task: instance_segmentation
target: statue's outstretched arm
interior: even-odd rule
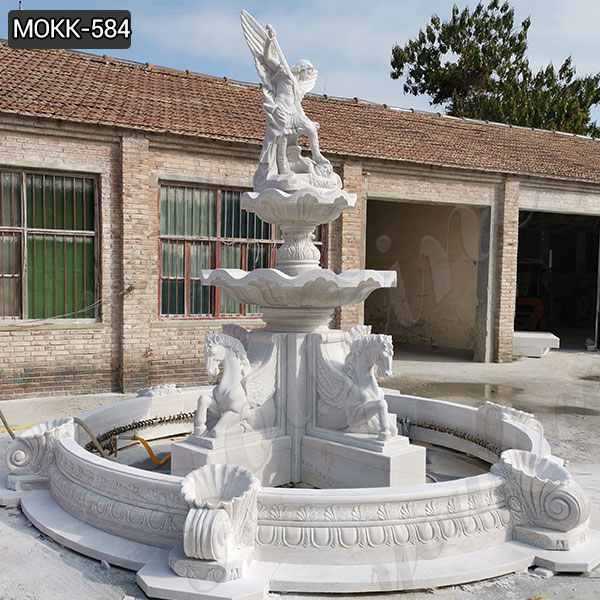
[[[251,15],[245,11],[241,11],[241,21],[243,33],[247,43],[253,55],[258,73],[262,81],[266,88],[270,93],[274,93],[271,79],[274,73],[282,68],[287,73],[290,68],[286,69],[287,64],[277,42],[276,35],[274,29],[268,25],[264,27]]]
[[[265,28],[267,33],[267,37],[264,45],[263,56],[262,56],[265,66],[272,71],[276,71],[281,65],[277,51],[277,47],[275,44],[276,34],[273,28],[267,24]]]

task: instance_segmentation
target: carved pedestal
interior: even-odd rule
[[[262,485],[275,486],[286,484],[291,480],[290,465],[291,441],[290,436],[279,436],[272,439],[264,438],[259,432],[255,432],[240,435],[230,439],[226,437],[221,443],[209,438],[196,438],[192,435],[184,441],[172,445],[171,466],[171,473],[182,476],[198,468],[212,464],[233,464],[241,466],[247,469],[255,475]],[[210,442],[216,442],[212,447]]]
[[[379,449],[356,446],[357,440],[342,436],[336,441],[308,436],[304,436],[302,447],[302,481],[319,488],[349,488],[392,487],[402,485],[425,483],[425,448],[409,444],[408,438],[400,436],[382,444]]]
[[[384,394],[377,382],[377,375],[390,375],[393,356],[393,348],[390,336],[371,334],[369,327],[356,327],[349,331],[328,331],[311,334],[307,343],[310,402],[308,426],[302,441],[302,481],[320,488],[381,487],[425,483],[425,448],[411,445],[408,438],[397,434],[396,415],[389,413]]]
[[[237,556],[224,559],[219,561],[215,560],[199,560],[192,558],[186,556],[182,546],[176,546],[170,551],[168,560],[170,568],[179,576],[193,579],[197,579],[219,583],[223,583],[239,579],[247,576],[249,572],[248,568],[251,561],[251,551],[239,552]]]

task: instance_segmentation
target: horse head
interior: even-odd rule
[[[393,371],[393,357],[394,353],[392,340],[391,336],[382,334],[377,334],[379,348],[377,352],[377,356],[375,362],[378,374],[385,377],[391,376]]]
[[[345,369],[348,374],[355,380],[361,373],[370,372],[374,366],[379,376],[389,376],[392,374],[393,354],[393,346],[391,336],[382,334],[373,334],[364,333],[357,335],[353,335],[350,351],[346,358]]]
[[[243,377],[250,371],[250,364],[244,347],[238,339],[222,333],[212,332],[206,336],[206,361],[208,373],[212,376],[218,375],[220,369],[220,365],[229,358],[235,360],[239,365]]]

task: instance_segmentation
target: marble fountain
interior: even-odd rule
[[[393,354],[391,338],[358,326],[347,332],[328,328],[335,307],[362,302],[374,289],[395,286],[395,273],[365,270],[336,273],[321,268],[312,236],[316,226],[332,221],[355,205],[356,196],[344,190],[329,161],[319,151],[318,126],[302,110],[301,99],[314,86],[317,70],[306,60],[290,68],[273,31],[242,11],[242,29],[263,83],[266,133],[252,192],[243,195],[243,208],[280,227],[284,242],[278,250],[276,269],[205,271],[203,281],[222,288],[239,302],[261,304],[265,328],[249,332],[235,325],[208,335],[205,346],[208,371],[221,377],[217,384],[189,390],[166,385],[141,392],[137,398],[85,414],[40,424],[14,438],[9,449],[7,486],[18,494],[23,512],[38,529],[61,544],[90,557],[136,571],[138,584],[149,597],[179,600],[264,597],[267,592],[352,593],[430,588],[491,578],[537,565],[559,572],[588,572],[600,562],[600,535],[589,527],[590,503],[560,458],[553,456],[540,423],[530,414],[488,402],[477,408],[408,395],[379,387],[376,376],[390,374]],[[432,483],[425,461],[435,449],[447,451],[461,470],[461,456],[478,462],[482,468]],[[140,436],[152,440],[156,453],[171,453],[170,470],[149,468],[122,449]],[[300,135],[308,137],[310,156],[304,156],[297,142]]]

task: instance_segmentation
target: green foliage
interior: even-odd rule
[[[455,5],[449,20],[442,22],[437,15],[432,16],[427,26],[403,47],[397,45],[392,49],[391,77],[395,79],[405,76],[404,91],[413,95],[428,94],[432,99],[432,104],[444,105],[449,114],[525,126],[600,136],[600,131],[596,123],[590,123],[590,108],[600,102],[600,73],[578,78],[570,56],[557,69],[551,64],[534,74],[527,58],[527,37],[531,22],[528,17],[516,29],[514,21],[514,10],[507,1],[492,0],[486,5],[479,3],[472,11],[468,8],[461,10]]]

